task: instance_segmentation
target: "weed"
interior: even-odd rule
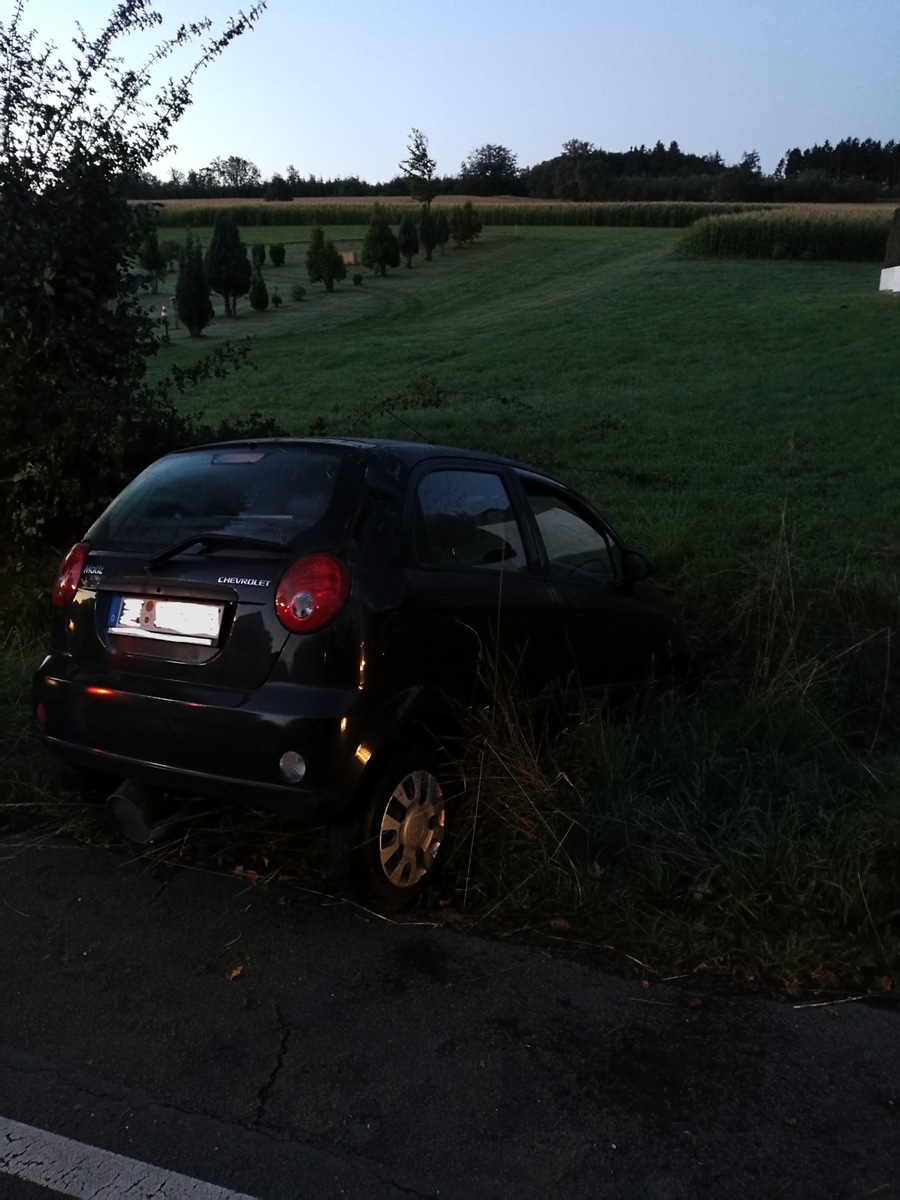
[[[471,782],[463,846],[456,854],[459,901],[483,921],[488,915],[540,925],[562,914],[594,937],[671,970],[694,970],[702,963],[729,974],[777,979],[807,975],[824,963],[848,981],[900,976],[900,822],[894,769],[876,769],[867,753],[853,750],[840,723],[840,702],[854,669],[856,646],[810,646],[804,623],[804,589],[783,543],[773,547],[774,570],[760,564],[756,580],[734,598],[732,625],[739,644],[693,695],[643,694],[616,708],[586,704],[576,707],[560,737],[546,744],[531,734],[524,701],[517,699],[514,673],[499,672],[491,708],[479,713],[469,743],[466,774]]]

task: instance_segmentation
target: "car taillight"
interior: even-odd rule
[[[343,608],[350,590],[350,572],[344,563],[328,554],[321,553],[307,556],[293,563],[282,576],[276,592],[275,607],[280,621],[290,632],[308,632],[319,628],[328,622]]]
[[[60,608],[65,607],[75,595],[79,584],[84,564],[90,552],[91,548],[87,542],[79,542],[69,550],[62,560],[55,581],[51,595],[53,606]]]

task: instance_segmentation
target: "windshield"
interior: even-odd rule
[[[214,532],[232,537],[287,546],[302,532],[318,523],[330,507],[343,450],[334,446],[282,445],[228,446],[179,452],[156,462],[124,489],[87,533],[87,540],[95,547],[115,550],[164,548],[202,533]]]

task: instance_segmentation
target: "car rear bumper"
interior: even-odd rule
[[[360,722],[352,715],[357,696],[354,690],[270,684],[251,692],[169,685],[173,694],[161,695],[158,681],[129,679],[127,691],[116,678],[91,674],[76,667],[66,655],[48,657],[33,679],[33,704],[38,734],[51,751],[67,765],[102,772],[117,780],[133,779],[170,792],[250,802],[312,822],[337,814],[353,795],[368,755],[360,745]],[[281,758],[289,750],[302,757],[307,769],[301,781],[288,783],[280,769]]]

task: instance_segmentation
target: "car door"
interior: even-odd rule
[[[491,700],[499,694],[533,697],[543,689],[556,671],[555,619],[556,599],[544,573],[538,568],[531,536],[515,512],[504,471],[464,463],[431,465],[413,480],[408,508],[409,554],[406,629],[416,628],[415,645],[432,677],[445,683],[453,696]]]
[[[655,669],[671,635],[671,619],[653,585],[627,575],[623,547],[599,515],[567,490],[535,477],[521,475],[521,484],[549,584],[559,607],[561,662],[569,667],[583,688],[590,690],[611,685],[629,684],[648,677]]]

